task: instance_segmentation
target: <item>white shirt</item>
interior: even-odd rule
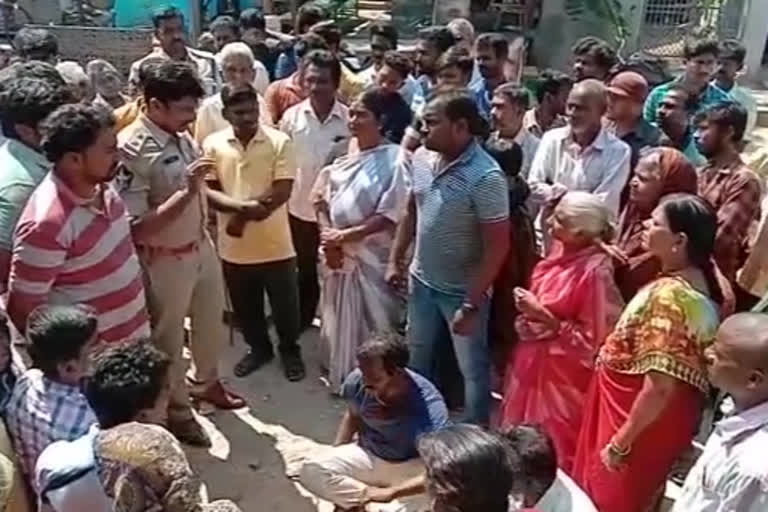
[[[597,512],[597,508],[585,492],[562,470],[558,469],[556,478],[552,485],[536,505],[537,512]]]
[[[675,504],[672,512],[768,512],[768,463],[765,459],[768,455],[768,401],[748,410],[738,413],[719,422],[709,438],[702,454],[687,476],[681,495]]]
[[[521,176],[528,181],[532,164],[540,143],[540,139],[534,135],[523,126],[518,133],[514,140],[521,148],[523,155],[523,161],[521,169]]]
[[[43,503],[48,502],[55,512],[112,512],[112,502],[105,494],[96,470],[93,449],[93,440],[99,429],[94,425],[87,434],[74,441],[58,441],[51,444],[43,451],[36,463],[35,476],[38,488],[45,494],[40,498]],[[56,480],[60,480],[65,485],[55,484]],[[48,490],[53,485],[54,489]]]
[[[529,178],[532,200],[536,203],[541,204],[549,199],[552,193],[552,185],[559,184],[571,191],[586,191],[600,196],[608,207],[618,216],[621,193],[628,180],[630,172],[630,157],[631,151],[628,145],[603,129],[589,146],[582,148],[572,139],[570,126],[549,130],[542,138],[537,152],[532,163]]]
[[[293,141],[297,168],[292,190],[288,203],[289,213],[302,220],[316,223],[316,214],[310,197],[313,186],[320,170],[329,164],[328,160],[332,150],[340,143],[350,137],[348,126],[348,108],[338,101],[335,102],[330,113],[323,122],[318,119],[311,105],[310,99],[308,98],[287,110],[280,123],[280,130],[289,135]]]
[[[203,100],[198,111],[194,127],[194,136],[197,143],[201,145],[210,134],[217,132],[230,127],[229,123],[223,116],[223,104],[220,92]],[[263,96],[258,94],[259,122],[263,125],[271,127],[273,123]]]
[[[739,85],[734,85],[728,92],[732,99],[742,105],[746,110],[748,115],[745,136],[749,136],[757,124],[758,110],[757,102],[749,89],[746,88]]]

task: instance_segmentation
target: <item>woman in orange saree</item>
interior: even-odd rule
[[[552,438],[556,448],[559,466],[567,471],[571,468],[586,395],[593,372],[593,361],[598,348],[612,328],[621,311],[622,301],[614,281],[611,259],[601,246],[613,237],[612,215],[599,198],[585,192],[572,192],[565,195],[548,221],[555,242],[549,255],[535,266],[531,280],[530,290],[515,289],[516,301],[520,314],[515,323],[520,340],[508,359],[500,421],[502,426],[520,423],[535,423],[541,425]]]
[[[659,259],[663,275],[640,290],[627,306],[613,331],[600,350],[596,370],[587,400],[573,471],[574,478],[589,495],[601,512],[644,512],[653,506],[674,463],[689,447],[696,430],[708,387],[703,350],[714,340],[719,322],[717,303],[722,297],[711,259],[717,226],[715,213],[705,201],[693,195],[679,194],[664,199],[655,210],[643,236],[643,246]]]

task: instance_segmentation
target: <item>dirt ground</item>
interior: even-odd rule
[[[245,346],[236,334],[233,346],[228,344],[220,362],[220,370],[228,385],[245,396],[250,407],[232,412],[218,411],[202,420],[212,438],[213,446],[208,450],[190,448],[186,450],[191,463],[206,484],[210,499],[228,498],[238,503],[244,512],[268,511],[273,512],[309,512],[317,509],[315,502],[294,484],[286,473],[295,473],[302,459],[318,447],[318,443],[331,443],[345,406],[341,400],[332,397],[321,379],[319,367],[318,330],[312,329],[303,335],[301,342],[307,367],[307,378],[300,383],[290,383],[284,377],[277,361],[243,379],[233,377],[232,368],[245,350]]]

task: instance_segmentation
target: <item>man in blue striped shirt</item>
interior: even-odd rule
[[[450,91],[438,95],[428,103],[424,113],[424,146],[414,153],[412,187],[407,212],[398,229],[390,258],[389,281],[396,281],[405,268],[402,262],[411,239],[415,237],[415,252],[410,268],[411,294],[409,305],[409,341],[411,349],[410,367],[427,378],[433,379],[433,368],[440,352],[451,350],[447,342],[452,341],[465,389],[465,420],[486,425],[489,418],[489,357],[487,343],[488,294],[509,249],[509,212],[506,180],[497,163],[481,148],[476,139],[486,128],[472,97],[459,91]]]

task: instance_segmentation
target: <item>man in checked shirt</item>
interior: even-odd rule
[[[741,289],[736,282],[737,273],[742,267],[747,257],[750,228],[759,221],[762,188],[760,178],[742,160],[739,154],[747,122],[747,113],[743,106],[735,102],[721,102],[707,109],[695,117],[695,142],[700,153],[708,160],[699,173],[698,186],[699,195],[708,201],[716,210],[718,223],[714,256],[717,264],[725,277],[732,283],[737,301],[737,310],[745,310],[751,307],[749,294]]]

